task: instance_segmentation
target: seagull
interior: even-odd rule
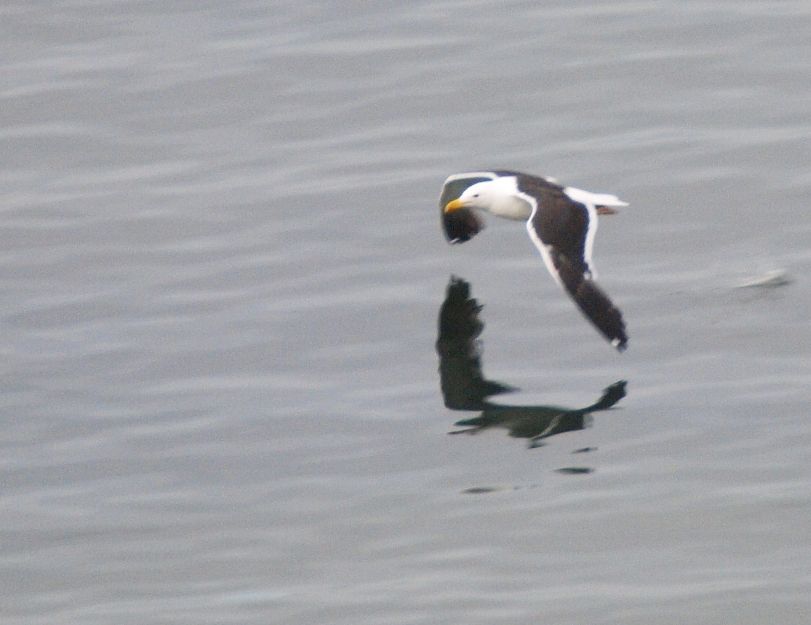
[[[620,352],[627,347],[628,338],[621,312],[595,282],[596,274],[592,261],[592,250],[598,223],[598,215],[610,215],[628,204],[609,194],[595,193],[561,185],[553,179],[512,171],[499,170],[454,174],[446,179],[440,200],[443,228],[449,243],[461,243],[473,238],[484,226],[476,211],[483,211],[509,220],[525,221],[530,238],[540,253],[547,268],[557,283],[570,295],[581,311],[607,340]]]

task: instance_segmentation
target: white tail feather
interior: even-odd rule
[[[566,187],[563,192],[574,201],[589,205],[596,206],[621,207],[628,206],[628,203],[621,200],[614,195],[609,194],[595,193],[571,187]]]

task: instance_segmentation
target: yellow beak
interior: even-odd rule
[[[460,209],[466,207],[466,202],[458,198],[449,202],[444,208],[444,213],[449,213]]]

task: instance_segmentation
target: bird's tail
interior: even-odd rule
[[[596,207],[606,207],[615,208],[628,206],[628,203],[621,200],[616,195],[601,193],[595,193],[572,187],[566,187],[564,191],[572,200],[592,205]]]

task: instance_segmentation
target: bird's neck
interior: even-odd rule
[[[487,210],[492,214],[496,216],[512,220],[525,221],[529,218],[532,210],[528,202],[514,195],[503,195],[495,198],[491,203]]]

